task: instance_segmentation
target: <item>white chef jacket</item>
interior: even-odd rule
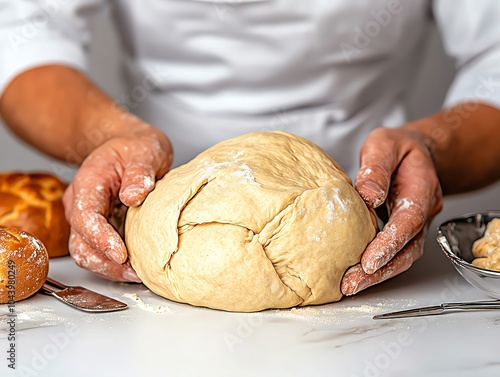
[[[405,123],[402,101],[410,86],[421,55],[426,32],[433,19],[437,22],[447,53],[456,58],[458,73],[447,95],[444,106],[450,106],[466,100],[483,101],[500,107],[500,1],[493,0],[219,0],[0,0],[0,94],[16,75],[32,67],[49,64],[62,64],[87,71],[86,47],[91,37],[91,18],[106,5],[110,6],[124,46],[123,67],[130,88],[115,100],[165,132],[174,144],[175,165],[183,163],[208,147],[222,140],[256,130],[283,130],[303,136],[320,145],[344,167],[351,176],[356,174],[360,146],[369,131],[378,126],[395,126]]]

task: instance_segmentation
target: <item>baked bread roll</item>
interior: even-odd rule
[[[45,245],[50,257],[56,257],[68,255],[68,244],[70,228],[66,220],[62,200],[62,196],[67,185],[56,177],[47,173],[30,173],[8,172],[0,174],[0,226],[18,228],[35,236]]]
[[[47,278],[49,265],[49,259],[47,251],[43,244],[37,238],[30,234],[19,229],[0,227],[0,303],[3,304],[15,301],[20,301],[36,293],[42,286]]]

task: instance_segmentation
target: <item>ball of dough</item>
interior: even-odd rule
[[[284,308],[337,301],[341,298],[340,283],[344,273],[349,267],[359,262],[362,253],[377,231],[375,216],[352,186],[350,179],[334,160],[316,145],[302,138],[283,132],[256,132],[222,142],[202,153],[188,163],[170,171],[162,178],[140,207],[129,209],[126,220],[125,233],[131,264],[146,286],[159,295],[169,299],[194,305],[230,311],[250,312],[270,308]]]
[[[48,274],[49,263],[49,259],[47,251],[43,244],[35,237],[28,233],[18,229],[4,227],[0,227],[0,303],[6,303],[23,300],[37,292],[45,282]]]

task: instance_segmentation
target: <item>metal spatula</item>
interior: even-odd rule
[[[373,316],[373,319],[385,319],[402,318],[433,315],[440,314],[447,312],[473,310],[500,310],[500,300],[487,300],[485,301],[468,302],[450,303],[444,303],[439,305],[423,307],[381,314]]]
[[[47,278],[45,283],[41,290],[45,294],[53,296],[64,303],[77,309],[88,312],[106,312],[126,309],[127,305],[124,303],[82,287],[80,286],[67,286],[50,278]]]

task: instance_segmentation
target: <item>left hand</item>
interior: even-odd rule
[[[380,218],[388,218],[386,224],[367,247],[363,255],[360,263],[350,268],[343,277],[341,288],[344,295],[353,295],[364,289],[393,277],[408,269],[412,264],[422,256],[424,243],[428,227],[433,218],[442,208],[442,191],[432,158],[430,141],[425,139],[416,131],[402,127],[396,129],[378,128],[370,133],[362,146],[360,158],[361,167],[357,175],[355,187],[367,204],[376,210]]]

